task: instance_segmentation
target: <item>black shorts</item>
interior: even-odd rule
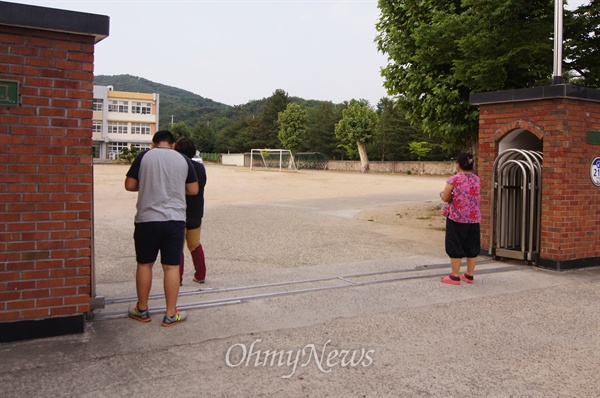
[[[134,237],[136,256],[137,262],[141,264],[155,263],[159,250],[161,255],[161,264],[166,265],[180,265],[182,257],[183,248],[185,237],[185,221],[167,221],[165,222],[148,222],[135,224]]]
[[[446,225],[445,246],[446,252],[450,258],[461,258],[465,257],[470,258],[477,257],[481,251],[480,234],[480,223],[458,223],[448,218],[446,220]]]

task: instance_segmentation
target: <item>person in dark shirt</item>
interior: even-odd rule
[[[205,283],[206,274],[205,255],[200,241],[203,213],[204,215],[204,190],[207,180],[205,168],[203,164],[195,161],[192,161],[198,178],[199,190],[196,195],[186,195],[187,210],[186,213],[186,230],[185,239],[192,258],[195,270],[193,281],[199,283]],[[175,143],[175,150],[189,158],[192,159],[196,153],[197,149],[196,145],[190,138],[182,137]],[[183,281],[184,265],[184,257],[182,253],[180,268],[180,285]]]

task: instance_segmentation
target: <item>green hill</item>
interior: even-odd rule
[[[209,122],[230,112],[233,107],[212,100],[182,89],[153,82],[144,78],[130,75],[116,75],[112,76],[104,75],[97,75],[94,80],[94,85],[111,86],[117,91],[122,91],[148,93],[157,93],[160,95],[159,112],[159,120],[160,128],[169,128],[171,121],[171,115],[176,123],[182,121],[191,127],[195,126],[198,122]]]

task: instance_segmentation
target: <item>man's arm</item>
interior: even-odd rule
[[[197,195],[199,191],[199,187],[198,182],[193,182],[191,183],[187,183],[186,186],[185,191],[186,195],[193,195],[191,196]]]
[[[130,177],[126,177],[125,182],[125,188],[127,191],[136,192],[137,192],[139,188],[139,184],[138,180]]]
[[[185,193],[187,195],[194,196],[199,193],[199,189],[198,178],[194,167],[190,159],[184,155],[181,155],[186,159],[188,166],[188,172],[186,180]]]
[[[139,191],[139,171],[142,157],[150,150],[144,150],[136,156],[130,168],[126,174],[126,178],[124,184],[127,191],[135,192]]]

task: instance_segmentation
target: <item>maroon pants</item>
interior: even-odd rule
[[[200,245],[191,252],[192,259],[195,270],[194,276],[195,280],[200,281],[204,281],[206,276],[206,272],[205,257],[202,245]],[[180,284],[183,280],[184,266],[184,257],[183,252],[181,256],[180,273]]]

